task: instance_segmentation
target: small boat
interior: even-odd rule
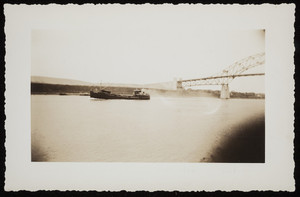
[[[90,91],[90,97],[92,98],[109,99],[119,99],[136,100],[148,100],[150,99],[150,95],[141,90],[134,90],[133,95],[125,95],[115,94],[111,93],[111,91],[104,90],[96,91],[92,91],[94,90]]]

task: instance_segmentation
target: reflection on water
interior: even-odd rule
[[[251,122],[255,125],[255,121],[264,118],[264,100],[236,99],[223,100],[215,98],[178,98],[154,97],[147,101],[123,100],[107,100],[93,99],[83,96],[31,95],[31,103],[32,161],[88,161],[111,162],[188,162],[211,161],[216,148],[232,135],[246,122]]]

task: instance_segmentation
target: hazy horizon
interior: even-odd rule
[[[95,83],[88,81],[84,81],[75,79],[65,78],[59,78],[43,76],[30,76],[33,77],[44,78],[48,78],[62,80],[79,81],[77,82],[85,83],[83,84],[75,84],[78,85],[97,85],[106,84],[119,85],[136,85],[140,86],[145,85],[160,84],[162,85],[161,89],[166,89],[166,87],[162,84],[173,82],[174,81],[166,81],[154,83],[147,84],[129,83],[110,83],[106,82],[100,83]],[[203,88],[196,88],[190,87],[187,89],[200,90],[210,90],[214,91],[215,90],[219,90],[220,92],[220,85],[207,85],[202,87],[205,87]],[[229,90],[231,91],[245,93],[250,92],[252,91],[243,91]],[[38,83],[36,79],[34,80],[33,81],[31,77],[31,82]],[[256,92],[254,93],[260,94],[264,94],[264,92]],[[63,84],[61,83],[53,83],[53,80],[51,84]],[[72,83],[73,84],[66,84],[69,85],[76,85]],[[152,87],[156,89],[159,87]],[[172,89],[168,88],[167,89],[171,90]],[[89,84],[85,84],[86,83],[90,83]],[[45,83],[47,82],[42,82]],[[148,86],[147,88],[149,88]]]
[[[179,15],[174,11],[166,15],[158,9],[147,9],[145,13],[140,14],[141,9],[136,7],[129,9],[113,9],[109,12],[104,12],[94,13],[93,18],[88,18],[88,25],[86,20],[73,21],[75,25],[73,28],[41,29],[33,29],[31,33],[31,76],[40,76],[71,79],[95,83],[150,84],[171,81],[175,78],[188,79],[206,77],[213,75],[239,60],[258,53],[265,52],[265,33],[263,29],[216,29],[204,27],[202,23],[196,18],[201,17],[201,13],[195,12]],[[237,78],[229,85],[231,90],[243,91],[264,92],[264,76]],[[259,73],[264,72],[264,65],[248,70],[248,73]],[[214,88],[211,86],[202,88]],[[217,85],[215,89],[221,89]]]

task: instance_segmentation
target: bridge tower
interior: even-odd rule
[[[230,97],[229,85],[227,84],[222,84],[220,95],[220,98],[223,99],[229,99]]]
[[[183,88],[181,81],[176,81],[176,90],[182,90]]]

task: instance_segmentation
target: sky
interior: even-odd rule
[[[62,28],[40,29],[32,29],[31,34],[31,75],[73,79],[96,83],[123,83],[144,84],[171,81],[175,78],[187,79],[207,77],[219,72],[235,62],[251,55],[265,51],[265,34],[264,30],[248,29],[220,29],[203,27],[202,23],[197,23],[197,19],[189,20],[190,18],[179,20],[170,16],[157,18],[153,12],[137,16],[123,14],[103,13],[95,25],[83,26],[84,22],[78,22],[78,26]],[[264,77],[246,77],[233,80],[230,86],[230,90],[264,92]],[[259,73],[264,72],[264,65],[248,71],[247,73]],[[205,89],[214,89],[213,85]]]

